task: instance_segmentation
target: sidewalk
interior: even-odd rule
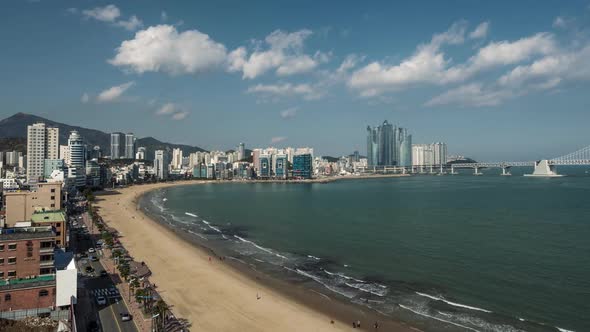
[[[129,294],[129,283],[125,282],[118,273],[118,272],[111,257],[111,249],[102,249],[102,255],[99,260],[120,292],[121,296],[127,307],[133,317],[133,321],[140,332],[151,332],[151,323],[150,319],[145,319],[139,303],[137,303],[133,294]],[[83,219],[84,224],[86,224],[89,234],[101,236],[98,229],[92,225],[92,221],[88,213],[85,213]]]

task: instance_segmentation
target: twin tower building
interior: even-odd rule
[[[369,166],[393,166],[412,167],[412,136],[408,133],[406,128],[397,127],[385,121],[382,125],[375,127],[367,126],[367,161]]]

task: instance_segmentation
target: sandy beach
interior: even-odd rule
[[[137,208],[137,199],[143,194],[154,189],[178,185],[195,185],[203,182],[188,181],[134,186],[110,191],[98,196],[95,205],[106,223],[119,231],[122,243],[136,260],[146,262],[154,274],[149,279],[157,285],[162,297],[171,305],[174,313],[189,320],[194,331],[352,331],[352,321],[361,319],[363,330],[374,331],[373,322],[380,321],[379,331],[409,331],[414,329],[390,320],[371,311],[349,304],[342,303],[328,296],[287,284],[253,272],[245,273],[226,260],[208,259],[213,255],[206,249],[186,242],[172,231],[147,217]]]

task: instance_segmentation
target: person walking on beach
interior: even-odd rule
[[[375,330],[378,330],[379,326],[378,322],[375,322],[374,325]]]

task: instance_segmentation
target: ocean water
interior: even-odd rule
[[[233,183],[177,187],[154,191],[143,197],[140,203],[143,209],[167,225],[187,233],[197,242],[221,251],[232,258],[266,272],[334,295],[339,299],[364,305],[428,331],[590,331],[590,181],[589,168],[562,167],[558,171],[572,175],[564,178],[530,178],[519,176],[524,170],[514,169],[511,177],[500,177],[495,170],[487,170],[482,177],[468,174],[360,180],[346,180],[325,184]]]

